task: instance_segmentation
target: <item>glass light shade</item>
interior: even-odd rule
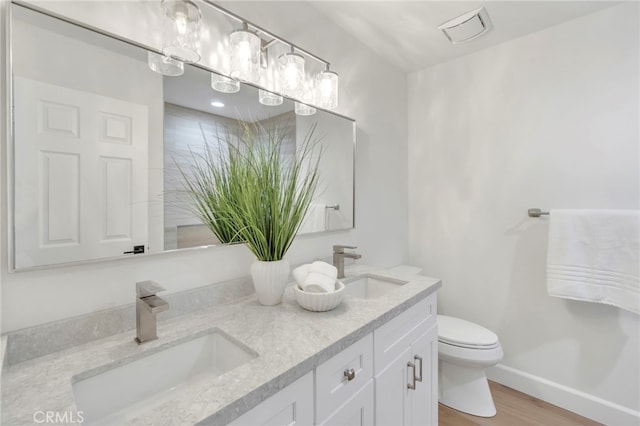
[[[213,73],[211,73],[211,87],[215,90],[219,92],[226,93],[237,93],[240,89],[240,82],[232,79],[228,77]]]
[[[304,81],[305,77],[304,68],[305,60],[301,55],[293,53],[286,53],[280,56],[281,70],[281,89],[283,94],[290,97],[299,99],[302,98],[304,90]]]
[[[163,13],[163,35],[164,39],[163,54],[177,60],[188,63],[194,63],[200,60],[201,57],[199,52],[200,44],[200,32],[201,14],[200,10],[196,4],[190,0],[162,0],[161,4]]]
[[[264,105],[269,106],[277,106],[283,104],[283,97],[277,94],[265,90],[259,89],[259,102]]]
[[[267,90],[260,89],[259,92],[258,99],[261,104],[269,106],[277,106],[283,104],[283,97],[278,94],[280,91],[279,71],[277,66],[271,66],[262,70],[260,78],[260,86],[264,87]]]
[[[295,102],[295,113],[296,115],[307,116],[312,115],[316,113],[316,108],[300,102]]]
[[[236,30],[230,34],[229,38],[230,48],[230,76],[238,80],[254,83],[259,82],[260,58],[260,53],[261,39],[254,33],[247,30]]]
[[[327,70],[322,70],[316,77],[316,105],[322,108],[329,109],[335,109],[338,105],[338,86],[339,78],[337,73]]]
[[[314,80],[309,78],[304,80],[303,85],[303,89],[302,102],[295,102],[294,112],[298,115],[307,116],[312,115],[316,113],[316,108],[312,107],[311,105],[315,104],[315,99]]]
[[[148,65],[150,69],[160,74],[167,76],[181,76],[184,72],[184,64],[169,57],[152,52],[148,51]]]

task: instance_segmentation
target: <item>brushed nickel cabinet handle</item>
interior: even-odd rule
[[[423,378],[423,359],[422,357],[418,355],[414,355],[414,361],[419,361],[419,374],[416,378],[415,376],[415,381],[422,382]],[[415,373],[415,368],[414,371]]]
[[[354,369],[348,369],[344,371],[344,377],[348,378],[347,379],[347,381],[351,381],[355,378],[356,374]]]
[[[408,389],[412,389],[415,390],[416,388],[416,384],[415,368],[415,364],[411,362],[407,362],[407,367],[412,368],[413,372],[412,376],[411,374],[412,382],[413,383],[407,383],[407,385]]]

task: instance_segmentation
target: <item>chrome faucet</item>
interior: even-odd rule
[[[333,248],[333,265],[337,268],[338,272],[337,278],[344,278],[344,258],[359,259],[362,257],[360,254],[348,252],[343,251],[346,249],[356,249],[356,246],[334,245]]]
[[[156,293],[166,290],[154,281],[143,281],[136,283],[136,322],[137,336],[135,341],[139,344],[157,339],[157,327],[156,314],[168,310],[169,306],[168,302],[157,296]]]

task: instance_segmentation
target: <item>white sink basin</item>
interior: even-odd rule
[[[369,274],[364,275],[353,278],[342,279],[342,281],[345,285],[345,292],[354,296],[365,299],[379,298],[407,283],[406,281]]]
[[[124,364],[119,362],[82,373],[72,378],[73,392],[78,410],[83,412],[84,424],[123,424],[128,418],[140,415],[158,405],[176,397],[180,393],[204,379],[217,377],[257,357],[257,353],[218,329],[210,329],[157,348],[149,353],[126,360]]]

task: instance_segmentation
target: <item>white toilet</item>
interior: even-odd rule
[[[456,410],[481,417],[492,417],[496,415],[496,410],[486,377],[485,369],[496,364],[503,358],[503,351],[496,334],[481,326],[458,318],[438,314],[439,392],[439,402]]]

